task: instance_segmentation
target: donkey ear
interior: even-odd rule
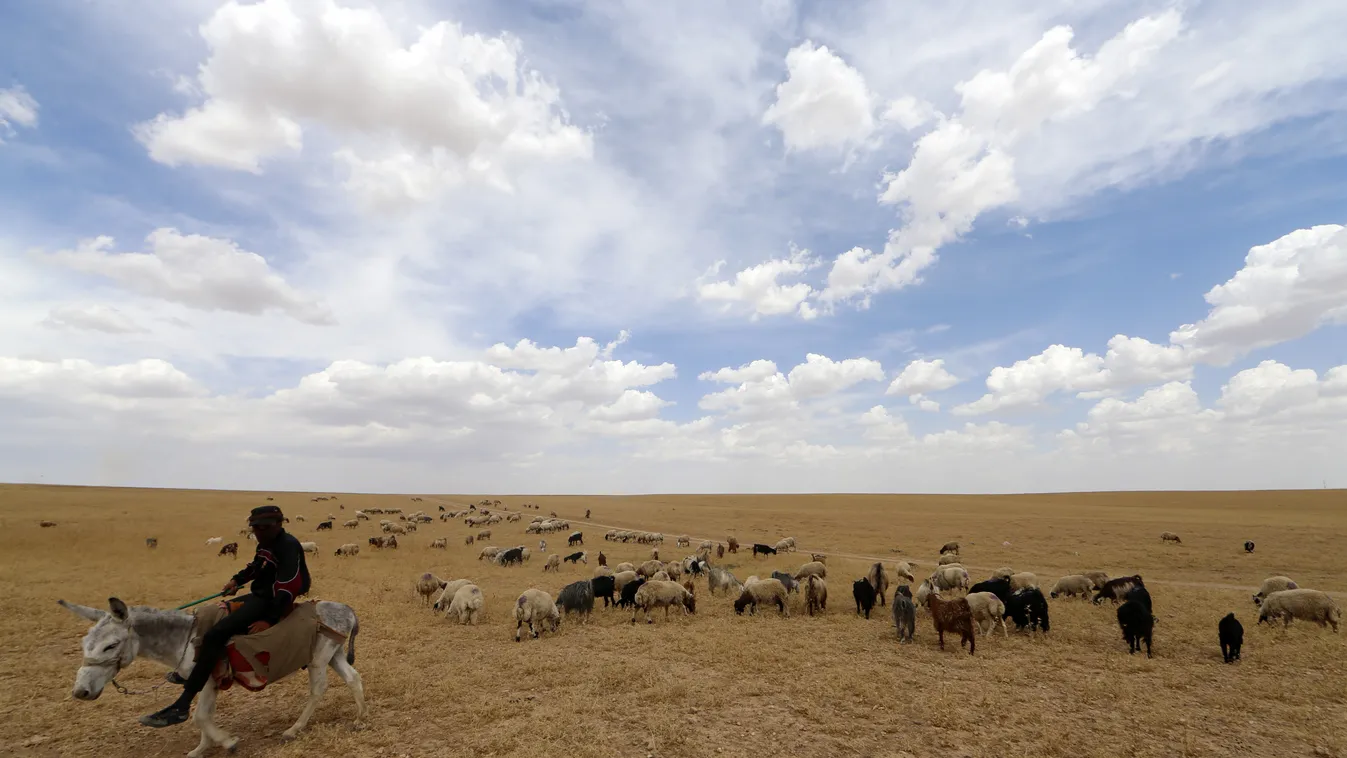
[[[123,601],[115,597],[110,597],[109,602],[110,608],[113,618],[119,622],[125,622],[129,617],[129,609]]]
[[[104,611],[85,606],[69,603],[60,598],[58,604],[75,614],[89,621],[96,623],[106,616],[106,612]]]

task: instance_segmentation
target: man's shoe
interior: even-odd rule
[[[173,704],[155,713],[140,717],[139,722],[144,725],[156,728],[160,728],[181,723],[189,719],[189,708]]]

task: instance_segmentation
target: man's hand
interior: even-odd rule
[[[266,630],[272,625],[265,621],[257,621],[249,626],[249,634],[256,634]]]
[[[225,596],[233,595],[237,591],[238,585],[232,578],[224,586],[221,593]]]

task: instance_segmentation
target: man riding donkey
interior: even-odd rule
[[[310,576],[300,542],[283,528],[283,513],[275,504],[253,508],[247,521],[258,542],[253,560],[226,583],[222,591],[225,596],[233,595],[240,585],[251,580],[250,592],[231,603],[233,610],[204,634],[192,671],[185,681],[174,672],[169,680],[185,685],[182,693],[175,702],[157,712],[140,718],[142,724],[153,727],[165,727],[187,721],[193,699],[205,686],[218,661],[224,656],[230,637],[242,634],[257,634],[277,623],[289,613],[297,597],[304,595],[310,590]]]

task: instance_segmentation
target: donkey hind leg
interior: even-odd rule
[[[239,742],[238,738],[226,732],[213,722],[218,695],[216,684],[213,680],[209,680],[200,693],[193,719],[201,731],[201,740],[197,747],[186,755],[190,758],[202,758],[212,744],[217,744],[232,752]]]
[[[336,655],[328,662],[331,667],[345,683],[351,691],[356,704],[356,717],[352,728],[362,729],[368,714],[368,710],[364,697],[362,678],[356,669],[345,661],[342,649],[338,649]]]
[[[281,738],[287,741],[295,739],[300,731],[305,727],[315,711],[327,687],[327,665],[338,652],[340,645],[321,635],[308,667],[310,688],[309,699],[298,720],[288,729],[281,734]]]

